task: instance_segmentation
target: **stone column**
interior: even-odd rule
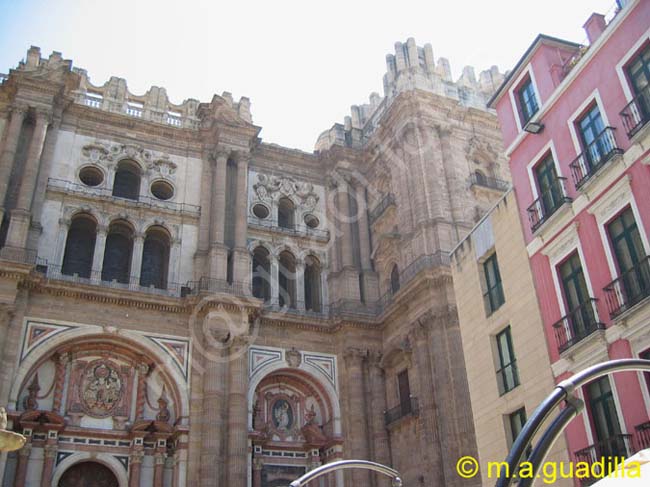
[[[70,355],[67,353],[56,356],[55,381],[53,396],[53,411],[63,416],[65,412],[62,406],[63,389],[65,384],[67,365],[70,359]]]
[[[181,243],[180,239],[173,238],[171,243],[171,247],[169,261],[168,270],[168,288],[170,283],[178,283],[179,279],[180,259]]]
[[[374,351],[369,353],[369,376],[371,396],[371,414],[372,444],[374,448],[374,461],[384,465],[391,466],[392,464],[388,432],[385,426],[384,414],[387,409],[384,371],[381,367],[381,352]],[[376,474],[375,477],[377,487],[390,487],[390,479],[383,475]]]
[[[366,422],[366,409],[364,389],[363,363],[368,351],[349,347],[344,353],[344,357],[347,370],[349,417],[349,430],[347,437],[351,458],[363,460],[369,460],[367,423]],[[354,469],[351,474],[352,486],[367,486],[371,485],[370,471]]]
[[[213,169],[212,200],[212,229],[210,259],[210,277],[216,279],[225,281],[227,276],[227,259],[228,253],[224,244],[225,228],[227,163],[228,159],[228,153],[224,151],[218,151],[216,158],[215,165]]]
[[[304,280],[305,266],[303,262],[297,262],[296,265],[295,275],[296,297],[296,308],[301,311],[304,311],[306,307],[305,298],[305,282]]]
[[[321,305],[323,314],[327,316],[329,315],[329,297],[328,276],[328,272],[327,267],[321,267],[321,298],[322,300]]]
[[[59,218],[59,228],[56,245],[54,258],[54,262],[62,266],[64,256],[66,243],[70,225],[71,225],[71,220],[66,218]]]
[[[211,184],[214,178],[213,171],[212,154],[204,150],[202,161],[200,205],[199,227],[197,249],[194,258],[194,278],[197,280],[206,275],[207,256],[210,247],[211,237],[211,221],[212,189]]]
[[[14,479],[14,487],[25,487],[26,476],[27,472],[28,463],[31,452],[32,447],[31,442],[31,437],[29,437],[27,442],[23,448],[18,451],[18,456],[15,476]]]
[[[91,278],[97,282],[101,281],[101,272],[103,267],[103,263],[106,243],[108,227],[104,225],[99,225],[97,228],[96,238],[93,256],[93,260]]]
[[[250,255],[247,248],[247,231],[248,197],[248,170],[250,154],[242,152],[237,152],[237,174],[236,195],[237,201],[235,215],[235,240],[233,276],[235,282],[246,282],[250,281],[251,270]]]
[[[4,145],[0,158],[0,218],[4,215],[4,203],[15,156],[22,128],[23,122],[27,113],[28,107],[24,105],[17,105],[12,108],[9,124],[5,131],[6,133]]]
[[[234,337],[229,353],[229,383],[228,406],[228,454],[227,458],[228,478],[226,485],[237,486],[245,486],[247,482],[248,449],[247,424],[248,411],[246,394],[247,390],[247,354],[249,337],[245,336]]]
[[[409,336],[410,340],[414,345],[414,352],[417,369],[417,375],[419,379],[419,420],[422,426],[422,432],[420,436],[421,442],[419,446],[421,450],[423,462],[422,474],[425,479],[425,484],[438,485],[445,485],[445,478],[437,416],[436,391],[433,381],[433,373],[428,344],[428,333],[425,325],[416,323],[414,329]]]
[[[146,400],[146,378],[149,371],[149,365],[143,363],[137,364],[137,370],[138,374],[137,379],[136,402],[136,420],[143,419],[145,402]]]
[[[51,439],[48,431],[48,438],[44,450],[44,459],[41,477],[41,487],[51,487],[52,481],[52,475],[57,454],[58,451],[57,438]]]
[[[132,452],[130,456],[129,469],[129,487],[140,487],[140,477],[143,457],[145,452],[139,449]]]
[[[226,373],[227,361],[222,349],[214,346],[210,343],[217,337],[205,337],[203,343],[204,353],[203,398],[201,439],[200,486],[205,487],[212,487],[220,484],[224,477],[224,413],[226,389]]]
[[[134,236],[131,260],[130,278],[130,282],[133,287],[138,287],[140,284],[140,280],[141,270],[143,255],[143,250],[145,235],[142,233],[136,233]]]
[[[262,487],[262,473],[263,463],[260,458],[255,458],[253,461],[253,472],[252,487]]]
[[[15,209],[11,213],[11,218],[7,236],[7,247],[23,248],[26,246],[29,229],[30,219],[30,211],[38,174],[41,156],[46,134],[51,118],[50,112],[38,110],[36,116],[36,120],[34,129],[24,166],[23,173]]]
[[[154,468],[153,483],[153,487],[163,487],[165,460],[165,453],[158,448],[154,456]]]
[[[270,255],[270,271],[271,276],[270,289],[271,297],[270,301],[272,306],[279,306],[279,266],[278,257],[275,255]]]
[[[370,241],[368,221],[366,195],[364,186],[360,184],[357,184],[356,189],[356,197],[358,212],[359,243],[360,245],[360,261],[362,270],[365,271],[371,270],[370,249]]]
[[[341,242],[341,262],[342,268],[352,267],[353,263],[351,230],[350,219],[349,192],[349,185],[347,181],[341,180],[338,185],[337,202],[337,213],[336,217],[339,221],[339,225]]]

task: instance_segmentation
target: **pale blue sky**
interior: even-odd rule
[[[435,57],[449,57],[455,78],[466,64],[475,66],[477,73],[495,64],[503,71],[512,67],[539,32],[579,42],[586,40],[582,25],[593,11],[605,13],[615,4],[614,0],[567,0],[419,1],[404,0],[363,2],[350,0],[304,1],[269,0],[265,1],[131,0],[0,0],[0,72],[7,72],[23,58],[30,44],[40,46],[45,57],[55,49],[77,66],[87,69],[92,82],[101,85],[112,75],[126,78],[130,91],[142,94],[152,85],[165,86],[173,103],[190,97],[209,102],[213,93],[231,92],[235,99],[245,95],[251,99],[254,124],[262,126],[261,137],[266,141],[311,151],[319,133],[348,114],[350,105],[364,103],[372,90],[382,94],[382,77],[385,70],[385,55],[393,50],[394,43],[413,36],[419,45],[431,42]]]

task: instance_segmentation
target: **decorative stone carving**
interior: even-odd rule
[[[38,392],[40,391],[40,387],[38,379],[38,374],[35,374],[33,379],[28,389],[28,395],[24,398],[23,402],[23,406],[25,410],[38,410]]]
[[[253,187],[258,201],[275,201],[284,196],[291,198],[302,210],[311,211],[315,208],[319,200],[319,197],[314,190],[313,184],[304,182],[297,182],[293,178],[285,177],[269,176],[262,174],[257,174],[257,181]]]
[[[300,352],[295,348],[293,348],[285,353],[285,359],[288,365],[292,367],[296,368],[300,366],[302,362],[302,356]]]
[[[164,155],[160,158],[155,160],[148,165],[148,169],[154,171],[159,176],[166,179],[172,179],[177,169],[177,165],[172,161],[170,159],[168,155]]]
[[[103,359],[98,359],[87,364],[83,372],[79,387],[79,395],[84,412],[92,416],[99,417],[106,417],[111,415],[117,407],[121,399],[124,392],[124,380],[118,366],[109,360]]]
[[[159,410],[156,416],[156,421],[167,423],[171,420],[171,414],[168,408],[168,399],[166,398],[164,385],[162,390],[161,395],[158,400]]]

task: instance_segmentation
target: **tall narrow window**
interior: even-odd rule
[[[621,434],[621,430],[610,382],[609,377],[604,377],[591,383],[586,386],[587,394],[587,399],[593,431],[596,441],[597,457],[627,457],[628,453],[624,438]]]
[[[650,349],[647,349],[639,354],[639,358],[646,360],[650,360]],[[650,372],[645,372],[644,375],[647,389],[648,387],[648,391],[650,394]]]
[[[304,283],[305,309],[309,311],[320,312],[321,310],[321,272],[319,260],[312,256],[307,256],[305,260]]]
[[[650,117],[650,45],[647,45],[632,61],[627,69],[629,78],[635,95],[638,99],[638,105],[641,112],[641,120],[648,120]]]
[[[140,184],[140,171],[139,166],[135,162],[128,160],[123,160],[118,163],[114,178],[113,190],[112,195],[118,197],[134,200],[139,200]]]
[[[529,77],[522,85],[518,92],[519,105],[522,121],[522,126],[526,124],[538,111],[539,107],[532,82],[532,81]]]
[[[570,332],[567,338],[573,344],[593,332],[596,321],[594,312],[578,252],[574,252],[571,256],[564,261],[559,267],[559,272],[561,279]]]
[[[511,334],[511,328],[508,326],[496,336],[496,342],[498,354],[498,363],[499,367],[497,371],[497,377],[499,392],[502,396],[519,385],[519,380]]]
[[[616,218],[608,224],[607,229],[615,255],[625,301],[628,306],[637,302],[650,293],[650,272],[639,230],[636,223],[632,209],[629,207]]]
[[[170,247],[170,239],[168,234],[164,228],[158,227],[153,227],[148,230],[144,241],[140,279],[140,285],[146,287],[153,286],[160,289],[165,289],[167,285]]]
[[[104,281],[111,281],[115,280],[120,283],[129,283],[131,261],[133,245],[133,231],[131,227],[124,222],[115,222],[110,225],[108,234],[106,240],[103,264],[101,278]]]
[[[402,410],[402,415],[411,413],[412,411],[411,395],[409,379],[408,374],[408,368],[398,373],[397,377],[398,381],[398,390],[401,412]]]
[[[263,247],[258,247],[253,251],[252,268],[253,273],[252,280],[252,288],[253,296],[262,299],[266,302],[270,300],[271,296],[270,287],[271,272],[270,263],[270,255],[267,249]]]
[[[296,308],[296,270],[295,257],[289,251],[284,251],[280,254],[279,261],[279,302],[280,306],[286,306],[292,308]]]
[[[598,106],[594,105],[578,122],[578,126],[584,150],[586,157],[586,161],[591,169],[600,165],[613,148],[609,138],[604,136],[605,126]]]
[[[285,197],[280,199],[278,205],[278,226],[284,228],[293,229],[295,224],[295,207],[293,203],[290,199]]]
[[[76,274],[80,277],[89,278],[91,275],[95,244],[97,227],[95,222],[89,215],[78,215],[73,218],[68,232],[61,272],[67,275],[72,275]]]
[[[500,307],[505,301],[497,257],[496,253],[494,253],[483,263],[483,271],[485,279],[485,283],[486,291],[484,295],[484,300],[487,314],[490,315]]]
[[[395,294],[399,291],[400,287],[400,279],[399,270],[397,264],[394,264],[391,271],[390,278],[390,284],[391,294]]]
[[[552,155],[549,155],[535,167],[534,171],[538,187],[540,201],[542,206],[542,212],[544,217],[548,217],[560,207],[564,201],[564,196],[563,191],[556,173],[556,169]]]
[[[524,407],[519,409],[508,415],[508,421],[510,437],[509,439],[510,447],[514,443],[522,430],[527,420],[526,412]]]

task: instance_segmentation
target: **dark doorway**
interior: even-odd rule
[[[82,462],[70,467],[63,475],[58,483],[58,487],[119,487],[119,482],[111,470],[107,467],[99,463],[93,462]]]

